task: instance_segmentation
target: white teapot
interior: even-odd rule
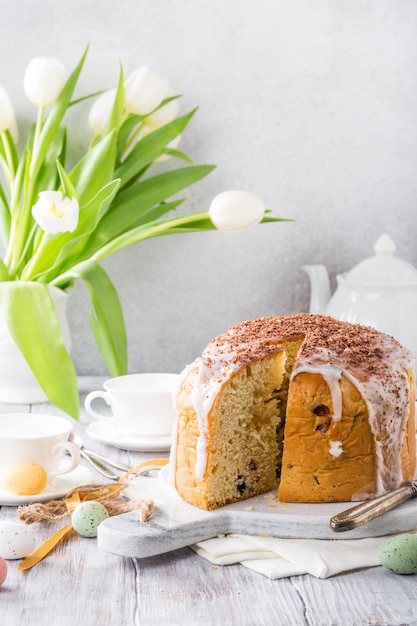
[[[374,327],[393,336],[417,356],[417,269],[409,263],[394,256],[395,244],[387,234],[383,234],[374,245],[375,256],[365,259],[346,274],[337,275],[337,290],[331,298],[328,271],[324,265],[308,265],[303,267],[309,276],[311,285],[310,312],[327,314],[342,320]]]

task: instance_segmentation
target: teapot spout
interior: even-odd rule
[[[302,268],[307,274],[310,280],[310,285],[311,289],[310,296],[310,313],[319,314],[323,314],[330,299],[330,282],[327,270],[324,265],[314,264],[316,265],[307,265]]]

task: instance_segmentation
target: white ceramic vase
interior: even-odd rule
[[[0,318],[0,402],[15,404],[30,404],[47,402],[48,398],[41,388],[26,361],[12,338],[4,321]],[[60,289],[50,286],[50,291],[57,313],[67,350],[70,351],[71,345],[71,337],[66,312],[69,295]]]

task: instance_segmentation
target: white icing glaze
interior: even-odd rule
[[[195,379],[192,392],[192,401],[197,415],[199,434],[196,448],[197,452],[197,460],[195,470],[196,479],[203,480],[207,461],[208,429],[208,415],[224,381],[228,379],[236,368],[230,367],[230,360],[234,357],[233,352],[215,353],[209,345],[202,355],[184,369],[180,376],[179,389],[186,378],[194,371]],[[173,439],[170,454],[171,459],[168,480],[170,484],[175,485],[175,465],[177,438],[177,423],[173,433]],[[212,367],[207,367],[203,361],[206,356],[212,360]]]
[[[342,396],[339,383],[343,369],[340,367],[330,362],[329,351],[326,349],[318,349],[316,354],[308,359],[304,358],[296,364],[291,375],[291,380],[299,373],[304,372],[316,374],[319,373],[324,379],[330,390],[333,407],[333,421],[340,421],[342,417]]]
[[[400,455],[394,451],[400,449],[403,441],[406,423],[410,410],[410,401],[406,374],[405,369],[411,369],[414,365],[412,358],[404,363],[404,350],[395,343],[388,342],[386,358],[390,361],[391,374],[397,382],[398,395],[396,399],[378,375],[367,374],[366,380],[361,380],[364,376],[359,366],[349,371],[334,363],[341,360],[337,355],[333,355],[326,349],[318,350],[316,354],[299,360],[292,373],[292,378],[302,372],[321,374],[328,385],[331,394],[333,409],[332,421],[340,421],[342,413],[342,394],[340,386],[340,380],[342,373],[355,385],[367,405],[370,427],[374,437],[376,457],[376,476],[377,488],[375,496],[381,495],[387,491],[399,485],[403,478]],[[388,440],[380,435],[388,433]],[[357,497],[362,500],[363,493]]]
[[[197,374],[192,393],[192,399],[198,418],[198,422],[199,434],[197,444],[197,460],[195,470],[196,479],[203,480],[207,462],[208,430],[208,415],[223,383],[239,368],[230,363],[234,356],[234,352],[225,351],[221,353],[216,353],[210,344],[203,353],[202,357],[198,358],[191,367],[197,367]],[[210,357],[210,367],[205,365],[204,359]]]

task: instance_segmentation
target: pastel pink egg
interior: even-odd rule
[[[8,571],[6,562],[1,556],[0,558],[0,586],[5,582],[7,575],[7,571]]]

